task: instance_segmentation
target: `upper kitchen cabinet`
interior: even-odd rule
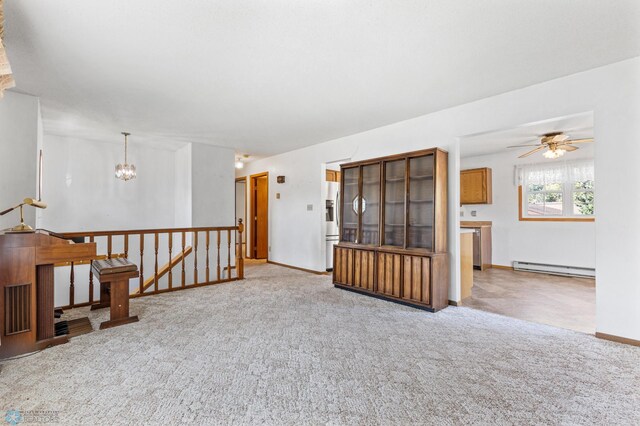
[[[468,204],[492,204],[492,172],[491,168],[478,168],[476,169],[462,170],[460,178],[460,201],[461,205]]]
[[[326,172],[326,181],[331,182],[340,182],[341,178],[341,172],[327,169]]]

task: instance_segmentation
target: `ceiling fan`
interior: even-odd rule
[[[563,132],[551,132],[540,136],[540,143],[538,144],[509,146],[509,148],[536,147],[517,158],[523,158],[546,149],[543,155],[546,158],[553,159],[561,157],[568,151],[574,151],[578,149],[574,144],[593,142],[593,138],[571,139]]]

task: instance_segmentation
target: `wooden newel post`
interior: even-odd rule
[[[236,243],[237,248],[236,261],[236,265],[237,269],[238,279],[244,279],[244,270],[243,247],[243,243],[242,234],[244,230],[244,225],[241,217],[238,221],[238,240]]]

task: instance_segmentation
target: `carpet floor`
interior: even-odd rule
[[[435,314],[333,288],[329,276],[317,276],[272,265],[247,267],[247,280],[132,300],[131,312],[140,316],[140,322],[76,337],[70,343],[3,363],[0,375],[0,410],[16,409],[23,414],[49,412],[57,423],[90,425],[236,424],[384,424],[520,424],[640,424],[640,348],[604,341],[585,334],[527,322],[467,308],[450,307]],[[78,309],[73,315],[90,315],[94,328],[109,315],[106,310],[90,312]]]

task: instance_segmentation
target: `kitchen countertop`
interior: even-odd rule
[[[489,221],[461,221],[460,223],[460,227],[463,228],[472,228],[487,227],[491,227],[493,222]]]

